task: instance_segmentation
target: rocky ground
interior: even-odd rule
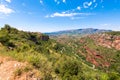
[[[8,57],[6,57],[0,56],[0,80],[34,80],[38,79],[34,77],[34,76],[36,72],[35,70],[30,71],[26,72],[22,72],[21,70],[25,68],[27,65],[27,63],[24,63],[16,61]]]

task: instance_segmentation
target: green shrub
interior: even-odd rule
[[[40,60],[39,56],[33,56],[33,55],[29,57],[28,60],[30,64],[31,64],[36,68],[40,68],[41,67]]]
[[[108,72],[109,80],[120,80],[120,74],[118,74],[114,72],[110,72],[109,74]]]
[[[60,76],[63,77],[64,80],[66,79],[70,80],[68,79],[71,78],[74,76],[78,76],[79,73],[82,73],[82,69],[80,63],[76,61],[72,60],[67,60],[62,63],[59,63],[55,69],[55,73],[58,74],[62,75]]]
[[[22,73],[22,69],[19,69],[19,68],[14,71],[14,76],[20,76]]]
[[[51,74],[49,73],[45,73],[44,76],[43,80],[53,80],[53,78]]]

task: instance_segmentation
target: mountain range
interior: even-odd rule
[[[78,36],[84,35],[93,34],[105,32],[109,32],[113,30],[109,30],[99,29],[87,28],[85,29],[79,29],[67,30],[54,32],[46,33],[45,34],[52,36],[57,36],[64,35],[71,36],[75,36],[80,35]]]

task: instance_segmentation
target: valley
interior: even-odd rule
[[[46,80],[119,80],[120,78],[120,34],[119,30],[118,32],[107,30],[96,30],[93,33],[94,29],[91,30],[87,29],[83,31],[88,32],[91,34],[87,33],[87,34],[82,32],[77,33],[77,31],[75,34],[70,32],[66,34],[58,35],[51,33],[53,34],[45,34],[37,32],[31,32],[21,31],[8,25],[5,25],[0,31],[0,70],[3,72],[0,72],[0,80],[4,80],[8,78],[9,77],[10,79],[8,80],[31,80],[35,79]],[[8,76],[8,77],[3,77],[9,72],[11,72]],[[13,68],[13,67],[17,64],[21,64],[17,66],[19,67]],[[84,34],[80,35],[78,33],[82,33]],[[4,74],[1,73],[4,72]]]

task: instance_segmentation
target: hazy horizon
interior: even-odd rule
[[[0,0],[0,27],[3,27],[5,23],[6,24],[10,24],[9,25],[18,29],[26,31],[39,32],[52,32],[75,29],[80,29],[91,28],[100,29],[111,30],[120,31],[120,22],[119,24],[120,18],[119,19],[120,13],[120,0],[109,0],[111,1],[105,0],[64,0],[23,0]]]

